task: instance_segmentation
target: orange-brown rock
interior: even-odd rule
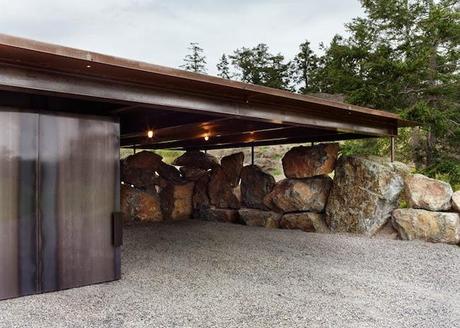
[[[424,209],[432,211],[445,211],[451,209],[451,200],[453,192],[451,187],[448,183],[430,178],[420,174],[413,174],[415,175],[410,175],[405,178],[405,195],[410,207],[413,208]]]
[[[161,162],[158,168],[157,172],[160,177],[165,180],[172,183],[177,184],[185,183],[185,179],[183,179],[179,170],[173,166],[167,164],[163,162]]]
[[[269,174],[264,172],[261,168],[256,165],[249,165],[244,167],[241,172],[241,198],[242,202],[246,207],[266,210],[270,209],[264,204],[264,197],[271,192],[275,184],[275,180],[273,176]]]
[[[239,152],[223,157],[221,160],[221,166],[227,177],[229,184],[233,187],[237,187],[239,184],[241,171],[243,167],[244,157],[244,152]]]
[[[398,209],[393,211],[392,216],[392,223],[393,225],[399,233],[400,237],[405,240],[421,239],[427,241],[454,244],[458,244],[460,241],[460,216],[458,213],[440,212],[435,212],[419,209]]]
[[[306,212],[300,212],[298,213],[291,213],[283,215],[280,222],[280,227],[284,229],[298,229],[302,230],[306,232],[318,232],[323,233],[328,232],[327,226],[324,220],[325,215],[320,213]]]
[[[207,174],[202,175],[195,183],[192,202],[193,204],[193,208],[194,210],[198,210],[205,209],[210,207],[210,200],[208,194],[208,187],[210,179],[209,174],[205,173]]]
[[[164,219],[167,220],[178,220],[191,219],[193,210],[192,201],[194,186],[194,182],[189,182],[184,184],[177,184],[169,183],[164,187],[160,190],[161,207]]]
[[[162,160],[162,157],[150,151],[142,151],[127,157],[124,161],[124,165],[130,168],[146,170],[153,171],[157,170]]]
[[[121,209],[122,214],[125,221],[137,220],[145,222],[162,221],[163,219],[160,203],[160,197],[155,193],[148,193],[126,185],[121,185],[121,193],[120,197]]]
[[[321,144],[309,147],[301,146],[295,147],[288,151],[282,159],[282,163],[285,176],[288,178],[304,178],[331,173],[335,167],[339,149],[338,143],[331,143],[329,144]]]
[[[279,211],[284,213],[304,211],[321,212],[324,210],[332,183],[332,179],[327,176],[317,176],[315,177],[300,179],[285,179],[277,182],[270,195],[265,198],[265,203],[272,206],[272,210]]]
[[[239,210],[240,217],[245,224],[249,226],[259,226],[269,228],[278,228],[281,218],[281,214],[271,211],[267,211],[256,209],[248,208],[244,208]]]
[[[195,218],[207,221],[223,222],[228,223],[238,223],[240,218],[239,215],[238,210],[229,209],[207,208],[208,209],[204,209],[200,210],[200,216]]]
[[[176,166],[184,166],[203,169],[206,170],[212,169],[214,167],[219,165],[217,158],[209,154],[204,153],[199,151],[187,151],[182,155],[174,160],[173,165]]]
[[[208,187],[208,194],[210,199],[210,203],[218,208],[240,209],[240,203],[237,197],[234,192],[234,190],[228,181],[225,173],[220,166],[214,168],[211,172],[210,181]]]
[[[202,177],[203,175],[207,174],[207,171],[202,169],[184,166],[179,168],[180,172],[185,179],[191,181],[196,181]]]

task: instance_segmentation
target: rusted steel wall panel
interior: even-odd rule
[[[108,120],[71,116],[42,114],[40,118],[39,152],[40,156],[40,196],[41,219],[42,267],[42,290],[46,292],[113,280],[119,278],[119,249],[114,248],[112,242],[112,213],[118,210],[118,196],[119,130],[118,123]]]
[[[37,131],[38,115],[34,113],[6,112],[0,110],[0,175],[1,179],[0,186],[0,300],[35,293],[37,289],[37,250],[36,227],[37,216],[36,205],[36,195],[35,191],[37,179],[36,173],[37,157]]]

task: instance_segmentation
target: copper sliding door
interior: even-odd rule
[[[118,279],[120,275],[120,248],[113,245],[112,213],[119,210],[119,124],[108,118],[42,113],[5,112],[0,109],[0,299],[18,296],[59,290]]]

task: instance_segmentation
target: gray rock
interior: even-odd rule
[[[284,173],[287,178],[304,178],[327,174],[331,173],[334,170],[339,150],[339,143],[330,143],[328,144],[321,144],[309,147],[301,146],[295,147],[288,151],[283,157],[282,162]]]
[[[280,211],[284,213],[293,212],[306,211],[321,212],[324,210],[326,203],[332,184],[332,179],[327,176],[319,176],[315,177],[300,179],[285,179],[278,182],[275,186],[270,194],[265,198],[265,204],[269,206],[276,211]]]
[[[403,188],[403,179],[399,172],[400,168],[395,167],[391,162],[379,162],[361,157],[343,156],[338,161],[336,167],[333,186],[326,207],[326,221],[332,232],[348,232],[372,235],[387,223],[392,211],[398,206],[398,200]]]
[[[458,213],[438,212],[434,212],[421,209],[398,209],[393,211],[392,216],[392,224],[398,231],[401,238],[405,240],[421,239],[426,241],[443,243],[456,244],[460,243],[460,216]]]
[[[242,202],[246,207],[260,209],[268,210],[269,209],[264,203],[264,197],[271,192],[275,184],[275,180],[273,176],[267,173],[263,172],[261,168],[255,165],[244,166],[241,172],[241,196]]]
[[[202,176],[207,174],[207,171],[202,169],[190,167],[183,166],[185,167],[180,167],[179,172],[180,170],[180,172],[184,178],[190,181],[196,181],[202,177]]]
[[[452,198],[452,209],[457,212],[460,212],[460,191],[457,191],[453,193]]]
[[[249,208],[239,209],[239,214],[244,223],[249,226],[259,226],[269,228],[278,228],[281,218],[281,214],[271,211],[267,211],[256,209]]]
[[[306,212],[301,212],[299,213],[291,213],[283,215],[280,222],[280,227],[284,229],[299,229],[308,232],[318,232],[323,233],[330,232],[324,220],[325,215],[320,213]]]
[[[445,211],[451,209],[451,200],[453,192],[451,187],[448,183],[430,178],[420,174],[408,175],[405,180],[405,195],[410,207],[415,208],[424,209],[432,211]]]

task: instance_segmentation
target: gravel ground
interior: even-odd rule
[[[456,246],[382,239],[369,239],[355,236],[311,234],[298,231],[278,230],[196,221],[128,227],[125,231],[125,244],[123,254],[123,277],[121,281],[0,302],[0,327],[231,327],[460,327],[460,248]]]

